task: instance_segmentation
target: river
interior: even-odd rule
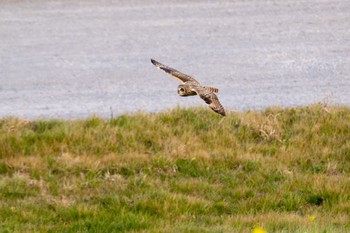
[[[225,109],[232,110],[263,109],[270,106],[301,106],[325,101],[331,104],[350,105],[350,0],[296,0],[272,1],[250,0],[221,1],[187,0],[176,1],[138,0],[125,1],[61,0],[52,1],[41,0],[1,0],[0,5],[0,117],[13,116],[30,119],[41,118],[83,118],[93,115],[107,117],[140,111],[157,112],[180,106],[184,107],[206,105],[199,97],[178,97],[177,92],[178,81],[151,65],[150,57],[194,77],[204,85],[216,87],[220,90],[218,96]]]

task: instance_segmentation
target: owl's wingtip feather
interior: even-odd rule
[[[225,110],[223,109],[219,109],[221,110],[216,111],[217,113],[223,116],[226,116]]]
[[[156,66],[158,63],[157,61],[152,58],[151,59],[151,63]]]

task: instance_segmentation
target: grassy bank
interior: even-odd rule
[[[350,232],[350,108],[327,108],[317,105],[302,108],[284,109],[268,109],[262,112],[230,113],[225,119],[205,108],[179,109],[157,114],[146,114],[124,115],[108,120],[93,117],[85,120],[48,120],[26,121],[12,118],[0,119],[0,232],[139,232],[251,232],[256,227],[262,227],[268,232]]]

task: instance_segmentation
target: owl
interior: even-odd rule
[[[205,86],[201,86],[199,82],[192,77],[188,75],[182,73],[174,69],[162,64],[158,62],[153,59],[151,59],[152,64],[158,68],[164,71],[168,74],[179,80],[182,83],[178,87],[178,94],[183,97],[197,95],[205,101],[209,106],[212,110],[221,115],[224,116],[226,115],[225,111],[223,107],[219,101],[217,95],[214,93],[218,93],[218,89],[216,88]]]

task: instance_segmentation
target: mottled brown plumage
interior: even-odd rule
[[[201,86],[199,82],[192,77],[188,75],[182,73],[172,68],[162,64],[158,62],[151,58],[152,65],[153,64],[158,68],[164,70],[168,74],[181,81],[181,83],[178,87],[178,94],[181,96],[188,96],[197,95],[205,101],[213,111],[224,116],[226,115],[223,107],[219,101],[215,93],[218,93],[218,89],[213,87]]]

